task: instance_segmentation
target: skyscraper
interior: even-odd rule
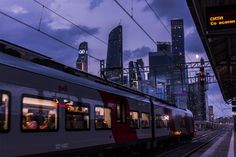
[[[205,91],[203,86],[201,85],[200,78],[198,78],[198,81],[192,84],[189,84],[188,87],[188,109],[190,109],[191,110],[193,114],[194,120],[199,121],[204,121],[209,120],[209,113],[207,101],[206,96],[206,91]]]
[[[123,84],[123,52],[122,41],[123,43],[122,36],[122,27],[123,26],[119,25],[111,31],[109,35],[108,48],[106,64],[106,78],[110,80],[118,83]]]
[[[141,81],[145,80],[144,65],[143,59],[137,59],[136,63],[137,73],[137,78],[140,82]]]
[[[166,99],[165,98],[167,97],[164,95],[171,95],[169,93],[165,92],[165,87],[168,83],[169,85],[169,80],[171,79],[172,73],[172,68],[173,64],[172,63],[171,44],[170,42],[158,42],[157,45],[157,52],[149,52],[149,65],[150,67],[149,80],[153,86],[154,90],[155,88],[155,93],[157,97]],[[161,92],[160,92],[159,87],[161,84]],[[161,93],[162,92],[163,90],[163,93]]]
[[[129,64],[129,84],[131,88],[136,88],[137,90],[137,86],[135,82],[136,81],[137,81],[136,73],[135,69],[135,65],[133,61],[130,61]]]
[[[129,84],[131,88],[134,88],[138,90],[142,91],[143,87],[142,86],[142,81],[146,80],[145,79],[144,63],[142,59],[137,59],[137,61],[136,62],[132,61],[129,62]]]
[[[184,38],[184,29],[183,20],[181,19],[174,19],[176,20],[171,20],[171,28],[172,44],[172,52],[174,60],[174,61],[176,64],[181,63],[185,63],[185,55]]]
[[[184,37],[184,24],[182,19],[173,19],[175,20],[171,20],[171,26],[172,46],[172,50],[173,62],[175,65],[180,64],[182,65],[177,67],[179,68],[175,70],[174,69],[172,76],[173,81],[171,83],[173,94],[175,97],[177,106],[181,107],[182,108],[186,108],[187,100],[187,91],[186,87],[187,83],[187,73],[184,63],[185,65],[185,56]]]
[[[171,55],[171,46],[170,42],[159,42],[157,45],[157,52],[150,52],[149,55],[149,59],[150,73],[150,77],[154,77],[159,78],[169,79],[170,72],[170,68],[172,64]]]
[[[76,68],[83,71],[88,72],[88,44],[87,42],[83,42],[79,45],[79,49],[78,58],[76,62]]]

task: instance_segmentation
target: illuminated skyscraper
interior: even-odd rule
[[[79,49],[78,58],[76,62],[76,68],[83,71],[88,72],[88,44],[87,42],[83,42],[79,45]]]
[[[185,62],[185,56],[184,39],[184,29],[183,20],[181,19],[174,19],[176,20],[171,20],[171,28],[172,44],[172,52],[174,56],[175,58],[176,56],[176,60],[174,60],[178,63],[182,63]]]
[[[111,31],[109,35],[108,48],[106,64],[106,75],[107,79],[113,81],[117,83],[123,84],[123,58],[122,37],[122,27],[123,26],[119,25]]]
[[[186,108],[187,100],[187,91],[186,87],[187,83],[187,72],[185,66],[185,55],[184,36],[184,23],[182,19],[173,19],[175,20],[171,20],[171,26],[172,46],[172,52],[173,62],[175,65],[180,64],[182,65],[180,67],[179,65],[179,70],[174,70],[172,77],[173,81],[171,84],[173,93],[174,96],[175,94],[175,98],[177,106],[181,108]]]

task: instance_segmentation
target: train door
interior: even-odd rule
[[[116,141],[119,143],[121,143],[134,140],[137,139],[137,135],[135,130],[130,128],[130,124],[129,105],[126,99],[126,98],[121,97],[117,97],[116,106],[116,127],[113,129],[115,133],[116,137]]]
[[[137,139],[137,135],[135,131],[136,130],[131,129],[129,125],[129,105],[127,99],[126,101],[127,98],[116,95],[111,93],[100,91],[101,95],[103,100],[104,106],[112,108],[112,114],[111,118],[112,124],[112,133],[116,143],[123,143],[129,141],[131,141]]]

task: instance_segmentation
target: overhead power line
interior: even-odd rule
[[[119,7],[132,19],[135,23],[148,37],[156,46],[158,42],[156,42],[146,30],[134,19],[133,15],[128,12],[117,0],[114,0]],[[148,0],[145,0],[150,9],[151,9],[158,18],[164,27],[170,35],[171,35],[171,34],[167,27],[165,26],[160,17],[154,10],[147,1]],[[190,57],[186,54],[186,57],[191,61],[192,61]],[[165,52],[163,52],[165,55],[171,57]],[[174,61],[172,58],[171,60],[174,62]]]
[[[42,34],[62,44],[68,47],[77,51],[78,51],[78,48],[75,47],[55,37],[51,35],[36,28],[16,18],[12,16],[8,15],[8,14],[1,11],[0,10],[0,14],[1,14],[21,24],[27,26],[25,27],[31,28],[31,29],[41,33]],[[100,61],[102,59],[99,59],[91,55],[87,54],[88,56],[96,60],[96,61]]]
[[[147,0],[145,0],[145,1],[147,5],[157,18],[160,22],[161,24],[171,37],[171,33],[167,27],[162,20],[160,16],[157,11],[152,8],[150,4],[150,2],[149,4]],[[191,58],[186,54],[185,54],[188,59],[192,62]]]
[[[114,0],[119,7],[133,20],[136,24],[149,38],[155,45],[157,44],[155,40],[152,38],[150,34],[148,34],[146,30],[139,24],[127,10],[116,0]]]
[[[157,11],[154,10],[148,2],[147,0],[145,0],[145,1],[147,5],[154,14],[158,19],[159,20],[161,24],[167,32],[170,36],[171,34],[171,33],[167,27],[162,20],[157,12]]]
[[[219,109],[224,116],[226,115],[226,114],[224,110],[223,111],[223,107],[221,103],[219,108],[218,103],[216,103],[209,97],[211,96],[208,96],[208,100],[217,108],[218,108],[218,111]]]
[[[89,35],[93,37],[102,43],[106,45],[108,45],[105,41],[96,36],[80,26],[76,24],[67,18],[66,18],[60,14],[53,10],[49,8],[43,4],[36,0],[33,0],[33,1],[43,7],[49,11],[53,13],[59,17],[63,19],[76,27]]]

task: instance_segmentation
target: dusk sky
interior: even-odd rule
[[[108,35],[111,30],[119,24],[123,25],[123,40],[124,66],[127,67],[129,61],[139,58],[143,58],[145,65],[148,65],[148,53],[151,51],[156,51],[156,46],[124,12],[113,0],[38,0],[38,1],[71,21],[92,34],[108,43]],[[0,11],[18,19],[36,28],[39,28],[40,18],[42,14],[40,30],[49,34],[77,48],[81,41],[87,41],[89,45],[89,54],[100,59],[106,59],[107,49],[107,45],[96,39],[92,36],[72,25],[41,6],[32,0],[1,0]],[[0,39],[6,40],[43,54],[51,57],[55,60],[67,65],[74,67],[78,55],[77,51],[66,46],[52,39],[5,16],[0,14],[1,25],[0,30]],[[176,18],[180,18],[184,19],[185,39],[185,53],[187,62],[200,61],[194,56],[198,54],[206,60],[208,60],[188,8],[185,0],[147,0],[153,8],[157,11],[165,25],[170,30],[170,20]],[[133,5],[133,16],[152,37],[157,41],[171,41],[171,37],[154,14],[147,5],[145,0],[118,0],[131,14],[131,8]],[[230,105],[225,104],[217,84],[210,84],[208,94],[208,104],[214,106],[214,111],[216,117],[223,116],[227,116],[231,115],[231,110]],[[99,73],[99,62],[89,57],[89,72],[98,75]],[[212,70],[208,71],[213,74]]]

